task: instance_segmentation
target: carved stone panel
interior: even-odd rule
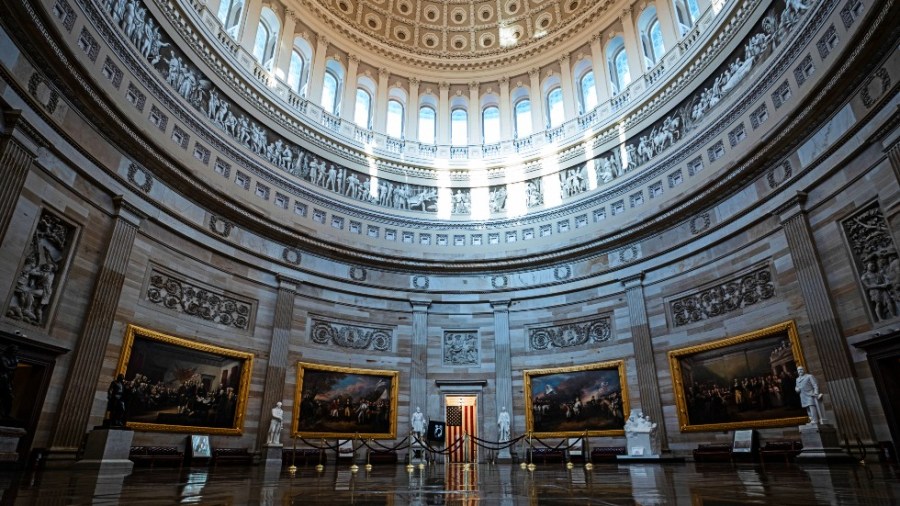
[[[885,218],[877,202],[873,202],[843,221],[842,226],[852,256],[858,283],[864,295],[869,313],[875,323],[900,317],[900,258]]]
[[[42,327],[49,322],[58,289],[70,256],[76,232],[76,226],[66,222],[48,210],[44,208],[28,244],[24,260],[17,279],[5,314],[9,318]]]
[[[243,330],[248,330],[253,312],[253,304],[225,294],[221,291],[215,291],[202,286],[195,282],[155,269],[151,273],[146,294],[147,300],[154,304],[160,305],[170,310],[218,324]]]
[[[541,327],[528,328],[529,345],[532,350],[544,350],[550,348],[565,348],[579,346],[591,343],[598,343],[608,341],[611,337],[611,316],[605,315],[600,317],[577,322],[571,322]]]
[[[748,272],[723,281],[716,282],[713,286],[697,290],[688,295],[679,297],[669,302],[669,308],[672,316],[673,326],[677,327],[720,316],[774,297],[775,289],[772,279],[771,266],[766,265]]]
[[[455,366],[480,365],[480,349],[478,331],[466,331],[454,330],[452,331],[444,331],[443,342],[443,365]]]
[[[329,345],[359,350],[391,351],[393,342],[393,329],[385,327],[372,327],[342,322],[335,322],[312,316],[310,328],[310,340],[316,344]]]

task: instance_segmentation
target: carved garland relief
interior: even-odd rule
[[[147,298],[151,303],[159,305],[176,312],[203,319],[210,322],[243,330],[248,329],[253,309],[252,304],[221,293],[216,293],[188,280],[176,278],[172,275],[160,271],[152,270],[146,294]]]
[[[771,267],[767,265],[747,273],[676,299],[668,302],[674,326],[677,327],[720,316],[774,297],[775,289],[772,279]]]
[[[603,317],[588,320],[528,329],[529,345],[532,350],[543,350],[551,348],[565,348],[579,346],[591,343],[598,343],[608,341],[611,337],[611,316],[601,316]]]
[[[310,340],[316,344],[329,345],[358,350],[391,351],[393,342],[393,329],[387,328],[378,328],[346,323],[335,322],[317,318],[312,318],[310,328]]]

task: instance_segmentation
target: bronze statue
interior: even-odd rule
[[[16,345],[8,345],[0,357],[0,416],[4,419],[12,419],[13,385],[14,377],[18,362],[18,349]]]
[[[125,427],[126,421],[125,390],[124,374],[119,374],[110,384],[107,394],[107,410],[109,411],[108,426],[112,428],[121,428]]]

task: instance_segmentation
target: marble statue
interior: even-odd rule
[[[416,438],[421,438],[426,430],[426,423],[424,414],[421,412],[419,407],[417,407],[411,418],[412,430]]]
[[[806,373],[803,367],[797,367],[798,376],[795,385],[795,390],[800,396],[801,406],[807,409],[807,413],[810,419],[810,424],[821,424],[825,422],[821,417],[822,413],[819,401],[823,398],[823,394],[819,392],[817,381],[813,375]]]
[[[502,407],[498,417],[498,421],[499,435],[498,440],[502,443],[510,440],[510,422],[511,424],[510,416],[505,407]]]
[[[283,425],[283,411],[282,407],[283,403],[280,401],[271,409],[271,418],[267,436],[267,444],[273,446],[281,446],[280,438]]]
[[[629,456],[642,457],[657,457],[660,453],[660,444],[658,432],[658,425],[650,420],[648,416],[644,416],[640,411],[631,410],[629,417],[625,422],[624,427],[626,437]]]

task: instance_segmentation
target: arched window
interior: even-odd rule
[[[330,70],[326,70],[323,82],[323,85],[321,101],[321,107],[327,112],[331,114],[336,114],[337,97],[339,85],[338,77]]]
[[[293,91],[299,94],[301,91],[301,85],[304,68],[305,67],[304,60],[300,53],[294,50],[291,55],[287,81],[288,87]]]
[[[597,105],[597,100],[595,80],[593,71],[588,71],[581,77],[580,82],[582,113],[588,112],[594,109]]]
[[[244,4],[243,0],[222,0],[219,6],[217,16],[226,32],[232,38],[237,39],[240,22]]]
[[[463,146],[468,145],[468,118],[467,111],[462,108],[456,108],[451,111],[451,116],[450,120],[451,124],[451,145]]]
[[[674,6],[681,36],[686,35],[700,17],[700,9],[697,0],[674,0]]]
[[[264,68],[271,71],[273,62],[280,24],[275,14],[271,9],[264,7],[261,12],[259,24],[257,30],[256,37],[253,49],[253,55]]]
[[[548,115],[550,128],[554,128],[560,126],[565,120],[565,113],[563,103],[562,90],[559,86],[551,90],[547,95],[547,113]]]
[[[364,88],[357,88],[356,93],[356,98],[354,116],[355,123],[361,127],[367,129],[371,128],[371,95]]]
[[[650,69],[659,63],[665,52],[661,27],[657,15],[655,6],[649,6],[643,11],[638,19],[638,28],[640,35],[640,40],[644,56],[646,69]]]
[[[403,137],[404,129],[404,108],[400,101],[394,99],[388,100],[387,109],[387,114],[386,133],[390,136],[399,138]]]
[[[610,82],[613,95],[623,92],[631,81],[628,60],[622,36],[616,36],[607,47],[607,61],[610,72]]]
[[[483,140],[484,144],[492,144],[500,142],[500,109],[496,106],[488,106],[482,110],[482,120]]]
[[[517,138],[523,138],[531,135],[532,131],[531,103],[528,98],[517,101],[515,105],[515,132]]]
[[[418,123],[418,142],[426,144],[435,144],[436,122],[436,113],[434,108],[429,106],[423,106],[419,108]]]

